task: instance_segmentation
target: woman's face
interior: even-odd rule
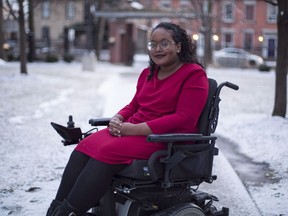
[[[159,28],[155,30],[154,31],[150,37],[150,41],[148,44],[149,53],[152,59],[155,63],[156,65],[163,66],[168,66],[174,64],[179,61],[179,57],[178,57],[177,53],[179,53],[181,49],[181,45],[180,43],[176,44],[172,38],[171,32],[170,31],[163,28]]]

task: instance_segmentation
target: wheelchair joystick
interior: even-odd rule
[[[74,124],[75,126],[75,124],[73,120],[73,116],[71,115],[69,115],[69,118],[67,123],[67,127],[70,128],[75,128]]]

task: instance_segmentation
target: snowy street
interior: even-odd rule
[[[142,69],[147,65],[147,61],[143,61],[143,57],[139,57],[133,67],[118,65],[112,65],[106,62],[97,62],[94,71],[83,71],[81,63],[77,62],[69,64],[61,62],[52,64],[42,63],[32,63],[28,65],[28,76],[19,75],[19,63],[0,63],[0,212],[1,216],[11,215],[24,216],[40,216],[45,215],[47,209],[56,192],[65,165],[74,146],[64,147],[61,143],[61,139],[51,126],[50,121],[65,125],[68,119],[68,115],[73,115],[76,126],[80,126],[84,132],[91,128],[87,121],[92,117],[111,116],[129,101],[134,94],[137,78]],[[220,155],[215,158],[214,172],[219,177],[214,183],[201,185],[200,189],[211,193],[219,198],[218,207],[224,206],[230,208],[230,216],[246,215],[281,216],[288,215],[288,150],[287,146],[288,132],[288,120],[283,118],[271,116],[274,103],[275,75],[274,71],[262,73],[255,69],[208,68],[208,77],[215,78],[218,82],[229,81],[239,85],[239,92],[224,87],[221,95],[219,124],[215,135],[220,137],[217,143],[220,149]]]

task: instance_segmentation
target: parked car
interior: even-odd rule
[[[230,48],[224,48],[220,50],[216,51],[214,51],[213,56],[213,63],[219,66],[232,67],[239,67],[243,68],[250,67],[258,67],[263,64],[264,64],[264,61],[262,57],[255,55],[252,54],[242,49],[229,47]]]

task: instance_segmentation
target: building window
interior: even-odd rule
[[[48,0],[42,0],[42,17],[45,18],[49,18],[51,13],[51,8],[50,1]]]
[[[269,38],[268,36],[267,41],[267,58],[270,59],[275,59],[276,57],[276,48],[277,50],[276,46],[277,40],[275,36],[274,38],[272,37]]]
[[[225,47],[232,47],[234,46],[233,37],[233,33],[231,32],[223,32],[222,35],[222,46]]]
[[[270,4],[267,4],[267,22],[270,23],[275,23],[277,22],[277,18],[278,10],[277,6],[274,6]]]
[[[255,19],[255,5],[253,4],[245,4],[245,20],[250,21],[254,21]]]
[[[243,46],[244,50],[249,51],[251,51],[253,47],[253,33],[251,32],[244,32],[243,41]]]
[[[223,8],[222,15],[222,19],[225,23],[226,22],[230,23],[234,21],[234,7],[233,3],[229,2],[225,2],[227,3],[224,3]]]
[[[47,47],[50,47],[50,28],[48,26],[44,26],[43,28],[42,26],[42,39],[45,43]]]
[[[179,6],[182,10],[186,10],[184,9],[189,10],[187,9],[191,8],[191,4],[190,0],[181,0],[180,2],[180,6]]]
[[[172,5],[171,4],[171,0],[161,0],[159,4],[160,9],[170,9]]]
[[[69,0],[66,5],[66,18],[69,19],[74,19],[76,14],[76,10],[75,1],[73,0]]]

